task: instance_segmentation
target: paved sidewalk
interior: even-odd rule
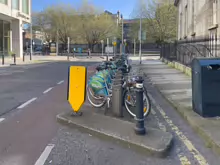
[[[144,73],[146,77],[146,81],[150,81],[175,108],[192,127],[203,139],[207,147],[211,147],[214,151],[220,154],[220,132],[218,131],[220,127],[220,123],[219,118],[203,118],[197,114],[192,110],[192,99],[191,82],[191,78],[180,71],[170,67],[165,64],[159,60],[150,60],[143,62],[141,68]]]
[[[25,65],[30,64],[43,63],[47,62],[62,61],[68,61],[67,56],[52,56],[34,55],[32,56],[32,60],[30,60],[30,56],[28,55],[26,56],[25,57],[25,61],[23,61],[23,58],[17,57],[16,60],[16,65]],[[84,56],[82,57],[78,57],[78,56],[74,58],[71,55],[69,58],[70,61],[91,61],[89,62],[95,61],[99,62],[105,60],[105,58],[101,58],[98,56],[92,56],[92,58],[88,58]],[[12,65],[10,64],[14,64],[14,59],[11,57],[5,57],[4,61],[4,65],[2,65],[2,59],[0,59],[0,67],[6,67]]]

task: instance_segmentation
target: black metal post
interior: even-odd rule
[[[139,77],[136,77],[136,114],[135,121],[136,119],[135,133],[139,135],[145,135],[146,132],[144,124],[144,112],[143,107],[144,109],[143,102],[143,81],[144,81],[142,77],[141,76],[137,76]]]
[[[25,53],[23,53],[23,62],[25,62]]]
[[[4,54],[2,54],[2,65],[4,65]]]
[[[30,51],[30,60],[32,60],[32,53]]]
[[[69,62],[69,53],[67,53],[67,59]]]
[[[16,65],[16,54],[13,54],[14,60],[14,65]]]

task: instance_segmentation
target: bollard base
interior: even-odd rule
[[[82,116],[84,114],[81,112],[73,112],[72,111],[71,116]]]
[[[146,134],[146,130],[145,127],[141,128],[136,126],[135,127],[134,129],[136,134],[139,135],[145,135]]]
[[[168,154],[172,145],[173,136],[171,133],[162,131],[162,130],[149,127],[147,129],[147,136],[139,136],[132,132],[131,133],[132,126],[133,128],[133,123],[108,116],[91,111],[91,107],[82,107],[81,111],[83,111],[83,116],[79,117],[74,117],[70,116],[70,112],[67,112],[57,115],[57,121],[70,126],[83,132],[88,133],[94,136],[96,136],[104,140],[109,140],[117,145],[121,145],[124,147],[128,147],[129,149],[133,149],[137,152],[153,156],[166,157]]]

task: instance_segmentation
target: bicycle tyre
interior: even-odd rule
[[[106,98],[103,97],[102,99],[104,100],[100,102],[102,103],[96,103],[92,101],[91,97],[92,93],[91,95],[90,93],[87,89],[87,98],[89,102],[92,106],[96,108],[100,108],[104,106],[106,102]],[[95,99],[98,100],[102,100],[100,99]],[[92,97],[93,97],[93,96],[92,95]]]
[[[89,87],[87,83],[86,91],[88,92],[87,95],[89,93],[94,99],[99,100],[103,99],[103,97],[99,97],[95,96]]]
[[[150,114],[151,110],[151,103],[148,95],[147,94],[146,90],[144,88],[143,96],[144,94],[143,98],[145,102],[146,101],[147,106],[146,110],[147,109],[145,113],[144,111],[144,117],[146,117]],[[128,104],[129,104],[126,97],[128,92],[128,90],[126,90],[123,97],[123,101],[126,109],[129,114],[133,117],[137,116],[136,115],[134,112],[133,113],[131,109],[130,111]],[[145,106],[145,103],[144,104]]]

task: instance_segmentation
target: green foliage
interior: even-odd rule
[[[142,0],[140,0],[135,9],[133,10],[136,11],[132,13],[132,17],[138,19],[139,19],[141,15],[142,19],[142,29],[147,32],[147,38],[146,42],[155,42],[159,44],[160,44],[167,41],[176,39],[177,29],[177,10],[173,3],[168,3],[170,2],[164,0],[162,4],[161,2],[160,4],[155,1],[150,2],[146,2]],[[138,38],[139,22],[135,23],[132,28],[133,38]]]

